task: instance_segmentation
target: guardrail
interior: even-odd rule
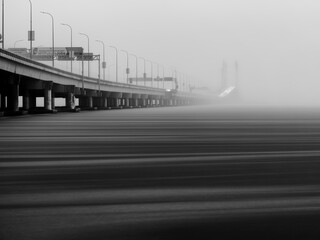
[[[100,81],[100,84],[115,86],[122,87],[129,87],[134,89],[149,90],[162,92],[166,90],[165,89],[150,87],[145,86],[122,83],[111,81],[105,80],[100,78],[95,78],[84,76],[57,68],[55,68],[28,58],[24,57],[3,49],[0,49],[0,56],[2,56],[13,61],[19,62],[22,64],[31,64],[38,67],[47,69],[48,70],[55,71],[56,73],[60,73],[71,77],[72,78],[77,77],[79,82],[80,81],[85,80],[83,81],[94,83]]]

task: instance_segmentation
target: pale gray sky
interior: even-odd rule
[[[236,59],[239,64],[242,94],[248,101],[270,103],[318,104],[320,100],[320,0],[103,0],[92,0],[88,1],[72,0],[32,0],[34,14],[33,18],[36,35],[34,46],[51,46],[51,22],[50,17],[39,13],[46,10],[55,16],[55,34],[56,46],[70,46],[69,30],[59,23],[71,24],[74,32],[74,46],[82,46],[86,49],[86,39],[77,33],[82,32],[88,34],[91,40],[90,49],[96,53],[101,52],[101,46],[94,40],[101,39],[108,45],[113,45],[137,55],[165,65],[168,71],[170,66],[176,67],[178,71],[189,75],[204,85],[210,84],[214,88],[219,86],[222,61],[229,63],[229,79],[233,77],[233,64]],[[29,0],[6,0],[6,47],[13,47],[14,41],[27,38],[27,32],[29,28]],[[114,53],[112,49],[107,49],[108,65],[114,64]],[[28,41],[17,43],[17,47],[28,47]],[[120,59],[123,68],[125,59],[122,53]],[[131,68],[134,69],[133,58]],[[142,62],[138,68],[142,69]]]

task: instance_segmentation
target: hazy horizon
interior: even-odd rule
[[[228,77],[231,82],[234,78],[234,61],[239,63],[239,93],[243,102],[250,104],[292,106],[319,105],[320,56],[320,2],[315,0],[241,0],[183,0],[141,0],[79,1],[71,0],[65,1],[33,0],[33,27],[37,35],[33,46],[51,46],[51,19],[39,11],[47,11],[54,15],[55,23],[55,47],[70,46],[70,31],[60,23],[70,24],[73,29],[73,46],[82,46],[87,51],[87,40],[79,32],[87,33],[90,38],[90,51],[102,54],[102,46],[94,40],[103,40],[107,46],[111,45],[166,66],[166,75],[171,75],[173,69],[193,80],[197,85],[210,87],[215,92],[221,84],[221,69],[223,61],[228,64]],[[15,41],[22,39],[25,41],[17,43],[17,47],[29,47],[27,40],[27,32],[29,28],[29,1],[24,0],[5,1],[5,48],[13,47]],[[113,49],[107,48],[107,63],[110,68],[110,80],[114,80],[114,70],[115,54]],[[124,81],[125,55],[119,52],[120,74],[120,81]],[[130,58],[131,74],[135,74],[135,65],[134,58]],[[92,75],[97,76],[97,68],[92,64]],[[142,74],[143,63],[139,61],[139,75]],[[150,74],[150,64],[147,63],[147,73]],[[154,76],[157,76],[157,68],[154,64]],[[60,63],[62,67],[68,67],[67,63]],[[75,64],[76,72],[79,66]]]

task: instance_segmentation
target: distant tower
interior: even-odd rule
[[[222,77],[221,84],[221,88],[218,95],[221,98],[228,99],[233,101],[237,98],[239,97],[238,88],[239,82],[238,84],[239,78],[239,70],[238,63],[239,62],[235,61],[234,66],[234,72],[232,71],[234,74],[229,81],[228,76],[228,67],[226,63],[224,61],[223,63],[221,71],[221,79]]]
[[[234,91],[233,95],[234,93],[234,98],[240,99],[238,98],[240,98],[239,89],[239,66],[237,61],[235,61],[235,74],[234,87],[235,87]]]
[[[239,62],[235,61],[235,81],[234,85],[237,89],[238,86],[239,74],[238,66],[238,63]]]
[[[225,62],[223,62],[221,72],[221,91],[222,91],[228,87],[227,69],[227,63]]]

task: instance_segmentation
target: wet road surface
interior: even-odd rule
[[[206,106],[197,108],[191,107],[90,111],[78,113],[62,113],[54,115],[33,115],[0,119],[0,239],[183,239],[294,239],[320,239],[320,113],[315,109],[273,109],[231,108],[227,106]]]

